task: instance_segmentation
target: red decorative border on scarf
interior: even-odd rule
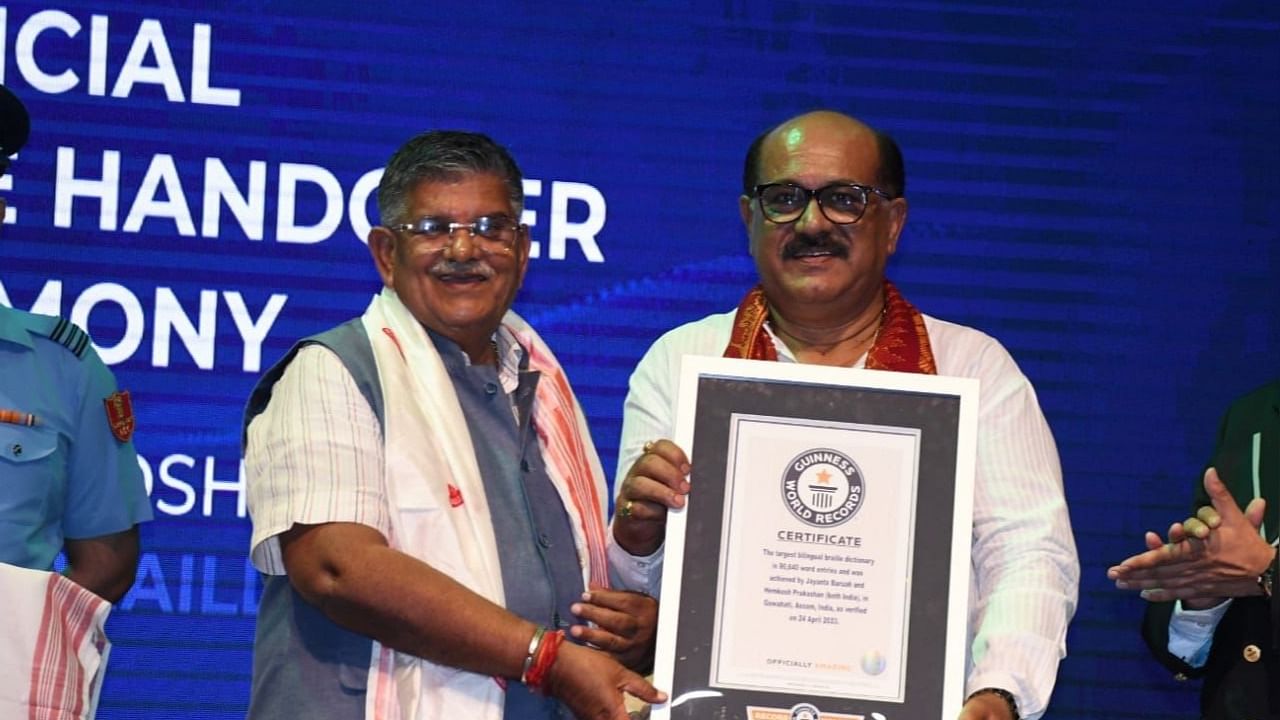
[[[569,492],[581,521],[589,557],[589,572],[591,584],[605,588],[609,586],[605,540],[606,528],[600,514],[601,501],[594,478],[591,460],[588,456],[587,445],[581,434],[573,395],[564,373],[556,361],[535,342],[521,342],[529,352],[530,366],[543,374],[537,386],[534,408],[534,427],[546,452],[545,460],[556,466],[569,484]]]
[[[892,283],[885,278],[883,284],[885,311],[875,342],[867,355],[866,368],[871,369],[928,374],[938,374],[922,313],[906,300]],[[757,284],[742,300],[735,316],[730,339],[723,357],[777,361],[776,349],[764,326],[768,318],[768,305],[762,287]]]
[[[88,686],[93,680],[79,660],[79,649],[93,629],[97,608],[107,602],[62,576],[51,575],[47,584],[43,614],[32,664],[28,700],[30,720],[50,720],[56,717],[79,717],[86,711],[85,702]],[[97,649],[100,653],[105,646],[100,644]]]

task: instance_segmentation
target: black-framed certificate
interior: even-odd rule
[[[691,491],[686,508],[668,516],[654,684],[669,691],[671,702],[654,708],[653,718],[771,720],[953,720],[962,705],[978,384],[972,379],[688,356],[681,369],[675,440],[692,455]]]

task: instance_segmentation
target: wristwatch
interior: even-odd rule
[[[1273,597],[1273,591],[1277,568],[1277,561],[1273,561],[1267,568],[1258,578],[1258,584],[1264,596],[1269,599]],[[1279,549],[1276,554],[1280,554]]]
[[[985,687],[971,693],[966,700],[982,694],[992,694],[1001,698],[1008,706],[1013,720],[1020,720],[1020,718],[1015,697],[1008,691],[1001,688],[991,687]]]

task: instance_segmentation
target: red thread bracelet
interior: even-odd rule
[[[557,631],[545,633],[536,651],[533,663],[523,679],[524,684],[532,691],[544,695],[544,684],[549,670],[557,658],[559,649],[565,638],[565,633],[562,629]]]

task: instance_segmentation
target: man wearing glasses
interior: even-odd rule
[[[981,332],[921,314],[884,276],[887,260],[895,251],[907,214],[902,156],[893,139],[846,115],[817,111],[794,118],[759,136],[747,153],[739,207],[760,279],[734,312],[714,315],[670,331],[654,344],[633,373],[625,406],[610,557],[629,586],[658,594],[666,509],[684,507],[689,467],[685,452],[667,439],[672,436],[675,385],[682,355],[708,355],[972,377],[981,379],[970,601],[971,654],[962,720],[1037,718],[1044,713],[1065,648],[1065,631],[1076,605],[1079,568],[1062,489],[1061,471],[1054,442],[1030,384],[1001,345]]]
[[[372,229],[367,241],[384,288],[361,317],[300,343],[262,378],[246,410],[245,452],[253,563],[267,575],[257,626],[250,718],[605,718],[624,720],[623,690],[652,702],[663,696],[623,664],[644,665],[651,648],[656,603],[638,594],[608,591],[605,555],[605,483],[582,414],[555,358],[527,323],[509,311],[527,267],[530,240],[519,219],[523,202],[521,173],[507,151],[481,134],[433,131],[411,139],[390,159],[379,186],[380,225]]]

